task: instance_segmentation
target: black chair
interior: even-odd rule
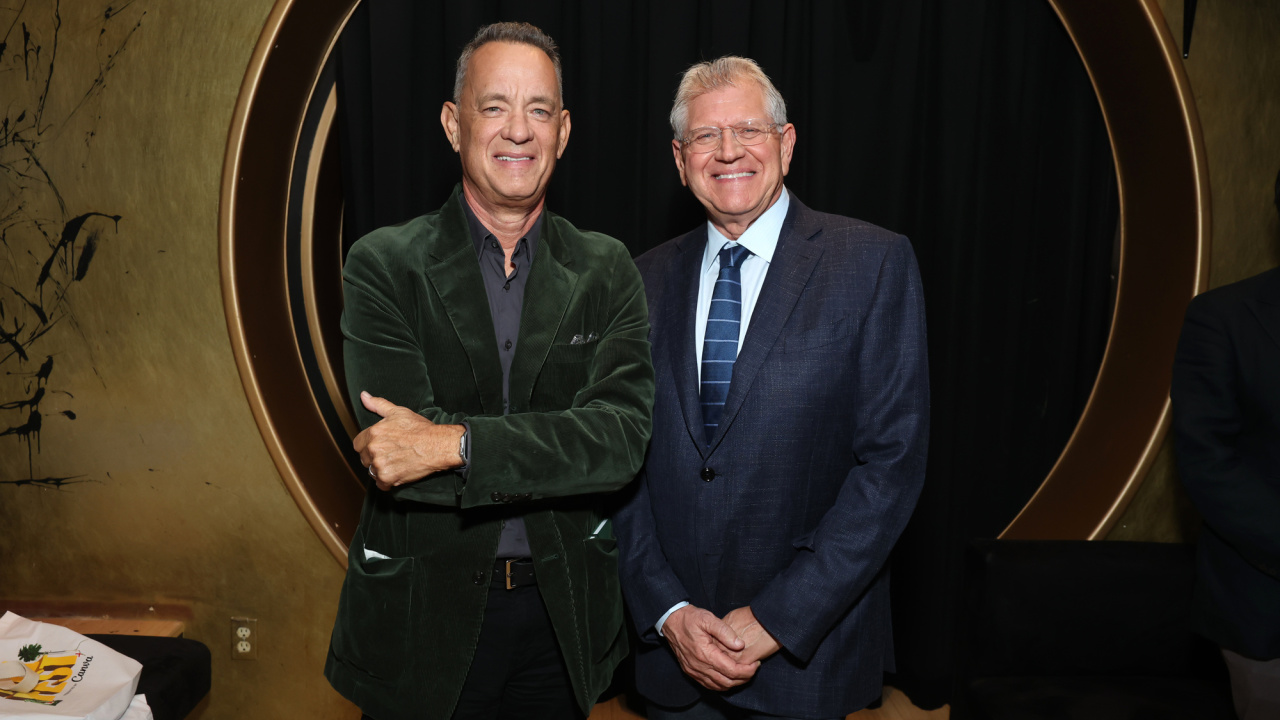
[[[136,693],[145,694],[155,720],[183,720],[209,692],[211,685],[211,657],[209,649],[200,642],[183,638],[106,634],[93,634],[89,637],[141,663],[143,667]]]
[[[1217,648],[1191,631],[1188,624],[1194,575],[1193,545],[1095,541],[982,541],[971,543],[966,560],[966,621],[957,662],[960,685],[951,713],[958,720],[1235,720],[1226,670]]]

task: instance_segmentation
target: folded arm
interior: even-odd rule
[[[391,275],[376,252],[357,252],[359,245],[350,253],[344,272],[344,345],[348,384],[361,426],[373,426],[380,418],[366,409],[358,395],[361,390],[413,411],[432,425],[456,425],[466,420],[471,428],[471,462],[465,479],[457,472],[439,472],[405,480],[391,491],[400,499],[463,507],[493,504],[498,493],[518,493],[532,499],[615,490],[629,482],[638,470],[649,437],[653,391],[653,371],[649,356],[647,310],[640,277],[620,246],[610,278],[608,323],[600,334],[584,385],[578,390],[569,408],[559,411],[489,416],[447,412],[437,405],[425,355],[412,330],[418,319],[407,314]],[[471,367],[445,368],[454,381],[473,381]],[[441,312],[439,332],[455,332]],[[434,461],[424,458],[419,468],[430,470]],[[457,453],[441,445],[442,452]]]

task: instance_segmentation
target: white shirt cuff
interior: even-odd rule
[[[665,637],[662,629],[664,624],[671,614],[677,610],[691,604],[687,601],[681,601],[673,606],[665,613],[661,616],[655,624],[655,629],[660,637]]]

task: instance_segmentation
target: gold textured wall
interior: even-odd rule
[[[59,599],[189,604],[187,634],[212,649],[214,685],[201,719],[356,718],[359,714],[329,688],[321,674],[342,571],[309,528],[275,471],[246,401],[228,340],[219,273],[217,219],[226,136],[246,67],[273,0],[125,0],[30,0],[0,6],[0,33],[11,25],[0,60],[0,374],[0,599]],[[258,661],[231,661],[229,617],[257,617],[260,637]],[[120,218],[90,216],[77,231],[74,219],[90,211]]]
[[[1193,89],[1203,131],[1208,160],[1213,222],[1210,274],[1210,287],[1222,286],[1280,265],[1280,224],[1274,204],[1275,181],[1280,168],[1280,38],[1280,5],[1271,0],[1201,0],[1198,4],[1189,58],[1183,61]],[[1170,438],[1166,438],[1160,453],[1128,509],[1110,534],[1108,539],[1131,540],[1185,541],[1194,538],[1199,521],[1178,481]],[[1159,0],[1172,33],[1182,45],[1183,0]]]

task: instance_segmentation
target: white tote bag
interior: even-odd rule
[[[140,694],[133,697],[131,702],[126,711],[118,720],[154,720],[154,716],[147,703],[145,695]]]
[[[8,611],[0,620],[0,720],[120,720],[132,702],[142,668],[140,663],[76,632],[59,626],[28,620]]]

